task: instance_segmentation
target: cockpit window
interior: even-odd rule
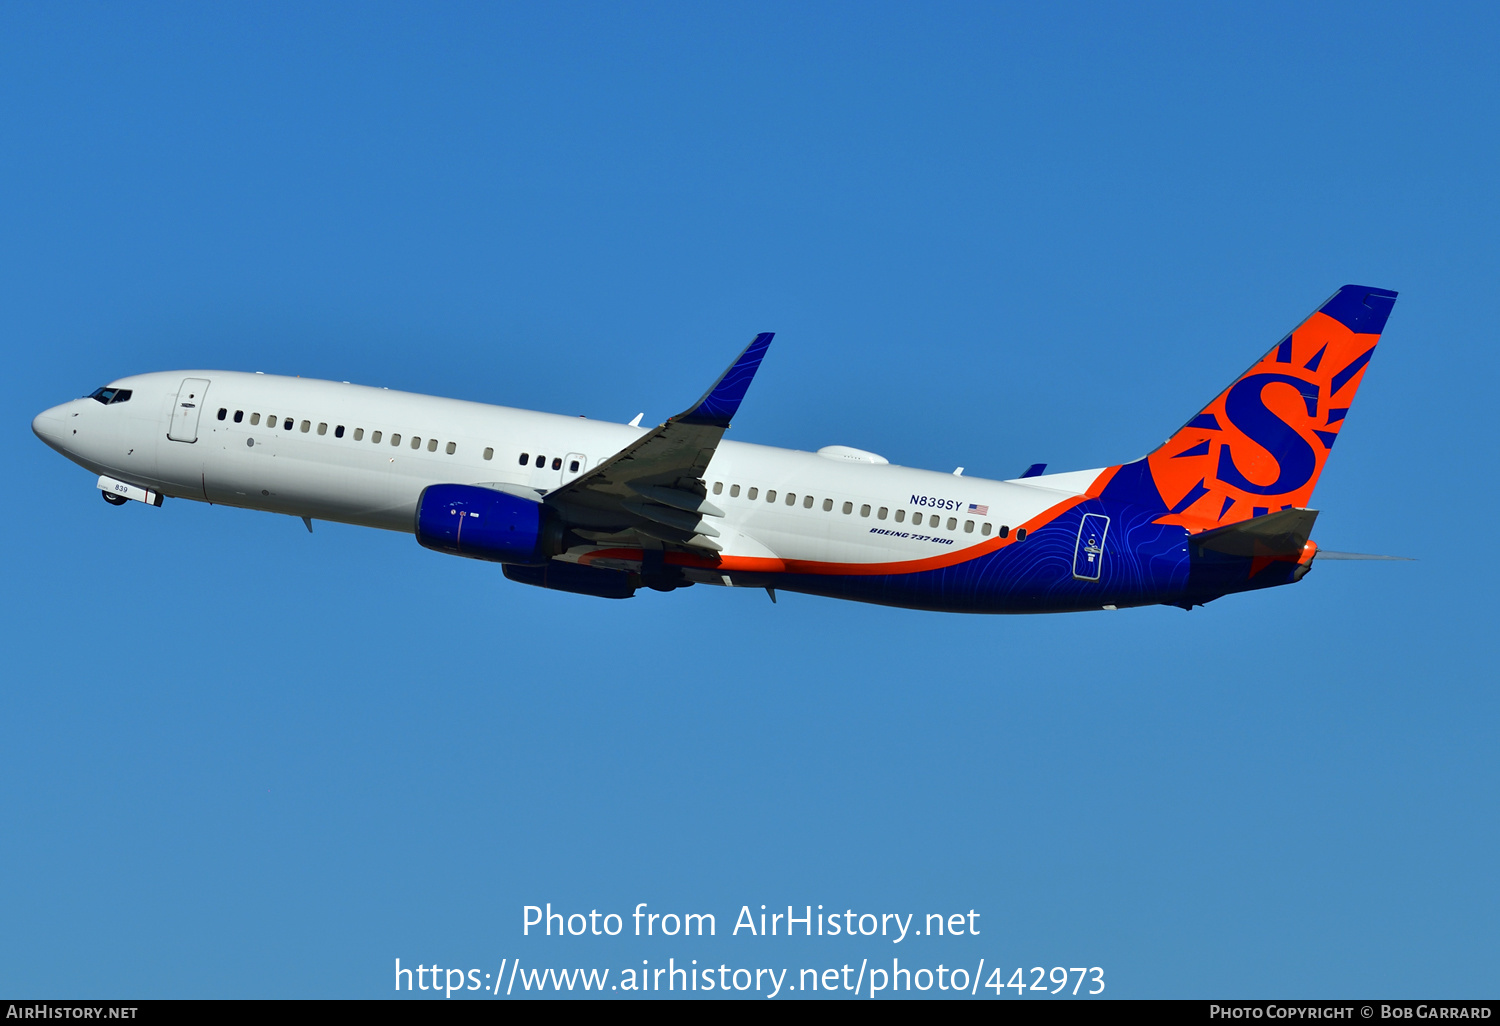
[[[133,390],[105,387],[97,389],[87,397],[106,405],[127,402],[131,397]]]

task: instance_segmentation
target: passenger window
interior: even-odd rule
[[[528,465],[530,458],[528,453],[524,452],[520,454],[519,461],[519,465],[524,466]]]
[[[452,442],[448,442],[445,448],[446,454],[452,455],[456,453],[456,443]]]
[[[254,412],[251,416],[251,425],[259,425],[261,421],[261,416],[258,412]]]
[[[311,426],[310,420],[303,420],[301,423],[300,429],[302,433],[309,433]],[[326,431],[326,424],[325,429]]]
[[[439,444],[437,439],[434,438],[429,440],[427,448],[429,452],[436,452]]]
[[[812,509],[815,501],[813,496],[809,495],[804,496],[803,505],[804,509]]]
[[[244,411],[242,410],[237,410],[234,415],[233,420],[236,423],[240,423],[243,421]]]
[[[713,494],[718,495],[723,493],[723,482],[715,482],[713,486]]]
[[[343,438],[345,434],[345,425],[337,425],[335,431],[335,438]]]
[[[732,484],[730,490],[730,497],[738,497],[740,494],[740,486],[737,484]]]
[[[486,447],[484,450],[482,455],[484,460],[492,460],[494,452],[493,447]]]
[[[869,517],[871,510],[871,506],[868,504],[862,504],[860,511],[860,515],[863,517]]]
[[[266,419],[266,427],[274,429],[277,425],[277,421],[278,419],[276,415],[268,415]]]
[[[379,429],[372,432],[371,437],[372,444],[379,444],[382,440],[382,433]]]
[[[228,413],[227,408],[221,408],[218,410],[217,419],[220,421],[224,421],[226,418]]]
[[[796,502],[796,495],[793,493],[786,493],[785,504],[788,506],[794,506]]]
[[[580,469],[580,461],[576,460],[570,460],[569,467],[569,471],[572,473],[577,473]]]
[[[973,533],[975,526],[975,521],[969,520],[965,521],[964,528],[965,533]]]
[[[906,511],[903,509],[898,509],[894,518],[896,523],[900,523],[904,522],[906,515]]]
[[[412,436],[409,444],[412,450],[418,450],[421,448],[422,440],[419,436]]]
[[[833,499],[824,499],[822,506],[824,512],[831,512],[833,508]]]
[[[294,426],[294,418],[284,418],[283,425],[284,430],[291,431]]]
[[[537,455],[535,462],[535,466],[538,468],[545,468],[546,457],[543,455]]]
[[[321,436],[326,435],[328,426],[326,422],[319,422],[317,433]]]
[[[1006,525],[1002,525],[999,529],[999,538],[1004,539],[1008,538],[1011,529]]]
[[[923,523],[923,515],[919,512],[917,512],[912,514],[912,524],[915,526],[921,526]]]
[[[394,447],[398,447],[402,437],[400,433],[393,433],[390,438],[390,445]]]
[[[747,492],[747,498],[750,500],[755,500],[758,496],[758,488],[751,486]]]
[[[947,521],[947,529],[951,531],[957,529],[957,518],[950,517]]]
[[[356,428],[353,434],[353,439],[357,441],[362,441],[364,437],[364,428]]]
[[[776,490],[769,490],[766,494],[766,501],[769,503],[775,503],[777,493]]]
[[[877,512],[877,519],[882,520],[887,519],[888,511],[888,507],[880,507]]]
[[[842,512],[847,515],[852,513],[853,509],[853,503],[847,501],[842,504]]]
[[[981,535],[988,537],[992,532],[992,525],[987,522],[982,524],[981,531]]]
[[[1025,528],[1018,528],[1016,532],[1016,540],[1019,542],[1023,542],[1027,536],[1027,532]]]
[[[551,470],[560,470],[562,466],[562,458],[554,457],[551,462]]]

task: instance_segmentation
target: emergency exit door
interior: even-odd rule
[[[178,394],[168,435],[169,439],[184,442],[196,442],[200,416],[206,391],[210,383],[208,379],[187,378],[183,381]]]
[[[1099,580],[1102,570],[1102,561],[1105,539],[1109,524],[1109,517],[1096,514],[1085,514],[1082,519],[1077,540],[1073,565],[1073,577],[1091,582]]]

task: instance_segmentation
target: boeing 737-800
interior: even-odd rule
[[[1018,479],[1000,481],[895,466],[874,453],[838,445],[807,453],[722,439],[773,337],[759,334],[697,404],[654,428],[617,424],[341,383],[252,373],[188,370],[129,376],[36,416],[32,429],[48,445],[96,475],[105,500],[117,505],[180,498],[291,515],[409,532],[429,550],[501,563],[506,577],[529,585],[610,598],[630,597],[642,586],[664,591],[699,584],[784,590],[929,610],[1008,613],[1095,610],[1154,604],[1192,607],[1230,593],[1298,582],[1317,558],[1310,497],[1396,299],[1396,292],[1346,285],[1153,452],[1135,461],[1106,468],[1049,474],[1036,467]]]

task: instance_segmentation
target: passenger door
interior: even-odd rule
[[[205,400],[206,392],[210,383],[208,379],[189,378],[184,380],[180,388],[174,408],[168,436],[171,440],[190,443],[196,442],[200,416]]]

